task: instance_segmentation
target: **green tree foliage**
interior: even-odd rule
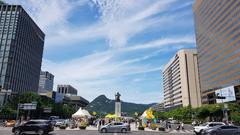
[[[7,118],[15,118],[16,116],[17,111],[17,107],[19,103],[26,103],[37,102],[37,109],[32,111],[31,116],[33,118],[40,118],[47,117],[51,115],[58,116],[65,118],[69,118],[76,110],[70,105],[61,103],[57,104],[55,103],[50,99],[46,97],[43,97],[35,93],[29,92],[19,95],[12,96],[12,98],[7,102],[9,103],[5,104],[1,112],[0,113],[2,117]],[[43,110],[46,107],[50,107],[52,108],[52,112],[48,114],[44,113]],[[23,110],[21,110],[20,113],[20,115],[22,115],[26,116],[28,112]]]
[[[196,120],[203,121],[210,121],[214,120],[217,121],[221,121],[223,117],[223,113],[224,105],[222,104],[211,104],[209,105],[204,105],[198,108],[192,108],[191,106],[179,108],[166,112],[154,112],[154,114],[156,118],[165,119],[171,118],[182,121],[190,121],[194,119]],[[239,122],[240,120],[240,105],[236,103],[228,103],[228,111],[230,120],[237,122]]]

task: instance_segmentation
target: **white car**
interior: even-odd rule
[[[56,119],[55,122],[56,120],[55,126],[58,127],[63,124],[64,124],[64,121],[66,120],[62,119]]]
[[[201,135],[202,131],[209,128],[220,125],[225,125],[225,123],[221,122],[208,122],[206,123],[205,123],[199,126],[195,126],[194,129],[194,133],[195,131],[196,135]]]

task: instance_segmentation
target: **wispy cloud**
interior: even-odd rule
[[[127,51],[133,51],[145,49],[155,48],[159,48],[165,46],[172,46],[172,45],[181,43],[184,44],[191,44],[195,43],[195,40],[193,36],[184,36],[182,37],[168,38],[164,38],[150,42],[149,43],[141,44],[130,47],[125,48],[122,50]]]
[[[153,20],[149,20],[149,16],[150,17],[167,9],[170,4],[176,0],[166,0],[154,2],[140,0],[136,2],[135,0],[93,0],[93,1],[99,8],[99,10],[101,14],[101,20],[105,26],[106,28],[107,33],[106,37],[109,42],[110,47],[121,47],[126,45],[129,38],[130,38],[137,33],[138,33],[149,27],[151,27],[155,21]]]

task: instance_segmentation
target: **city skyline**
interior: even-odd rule
[[[55,0],[49,1],[41,1],[25,0],[21,1],[11,0],[4,1],[11,4],[21,4],[39,26],[45,32],[46,37],[42,67],[42,69],[53,73],[55,77],[54,90],[56,90],[57,84],[70,84],[78,90],[78,94],[86,98],[90,101],[99,95],[104,94],[108,97],[112,97],[117,90],[123,95],[122,98],[125,101],[140,103],[162,102],[163,98],[162,76],[161,71],[162,67],[170,60],[179,49],[186,48],[195,48],[195,43],[194,24],[193,20],[192,5],[195,0],[187,0],[183,2],[179,0],[166,0],[158,1],[148,0],[150,1],[143,0],[137,3],[131,0],[109,1],[108,2],[95,0],[91,1],[83,0],[79,1],[65,0],[59,1]]]

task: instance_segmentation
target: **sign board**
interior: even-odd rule
[[[234,86],[230,86],[230,87],[223,88],[215,91],[215,95],[218,97],[223,97],[219,99],[216,99],[216,102],[219,103],[223,103],[233,101],[237,100],[236,99],[235,93]]]
[[[37,104],[35,103],[23,103],[25,104],[20,104],[20,109],[25,110],[36,110]]]
[[[43,112],[46,113],[51,113],[52,109],[53,108],[47,107],[43,109]]]

